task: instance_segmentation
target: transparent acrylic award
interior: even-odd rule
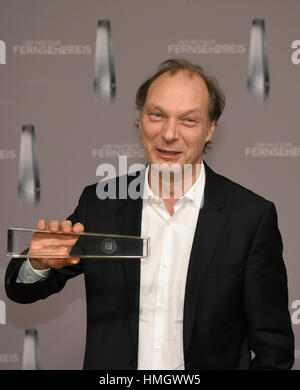
[[[247,84],[249,92],[256,96],[260,98],[267,98],[269,95],[270,84],[269,73],[267,50],[266,38],[265,23],[263,19],[254,19],[252,23],[250,39],[249,55],[248,70],[248,80]]]
[[[40,198],[40,182],[38,164],[37,151],[35,135],[35,130],[33,125],[24,125],[22,128],[20,147],[19,174],[18,187],[18,194],[19,198],[27,202],[35,204],[39,202]]]
[[[26,258],[29,254],[31,258],[55,258],[60,259],[73,257],[76,258],[102,259],[113,258],[122,258],[126,259],[135,258],[145,258],[149,256],[150,250],[150,238],[135,236],[118,235],[114,234],[86,233],[70,233],[43,231],[34,229],[20,228],[9,228],[7,238],[7,256],[17,258]],[[28,251],[31,244],[34,248],[34,255]]]
[[[97,31],[95,53],[94,85],[94,92],[104,97],[113,99],[115,97],[116,89],[116,81],[113,50],[111,30],[111,25],[109,20],[99,20],[98,22]]]
[[[26,329],[25,332],[23,348],[22,369],[25,370],[40,370],[41,368],[40,352],[39,348],[38,333],[36,329]]]

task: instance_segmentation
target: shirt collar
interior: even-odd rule
[[[206,177],[204,164],[202,161],[200,173],[196,181],[188,191],[177,203],[187,201],[191,201],[199,209],[203,208],[204,198],[204,190]],[[144,191],[143,195],[143,199],[150,199],[158,201],[163,200],[154,194],[149,185],[148,179],[149,167],[149,163],[146,168],[145,177]]]

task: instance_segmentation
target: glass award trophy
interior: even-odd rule
[[[26,329],[25,332],[23,348],[22,369],[23,370],[41,370],[40,354],[38,337],[38,333],[36,329]]]
[[[37,152],[36,142],[35,135],[35,130],[33,125],[24,125],[22,128],[20,147],[19,174],[18,187],[18,192],[19,198],[27,202],[32,203],[38,203],[40,198],[40,182],[38,165]]]
[[[268,98],[270,86],[269,73],[268,61],[267,52],[266,35],[265,28],[265,23],[263,19],[254,19],[252,23],[250,39],[249,55],[248,72],[248,80],[247,84],[249,92],[260,98]]]
[[[99,20],[98,23],[96,40],[95,55],[94,83],[94,92],[106,98],[114,98],[116,91],[116,82],[113,49],[111,31],[111,25],[109,20]]]
[[[70,233],[43,231],[34,229],[18,228],[9,228],[7,239],[7,256],[17,258],[25,258],[29,255],[32,258],[55,258],[60,259],[73,257],[76,258],[102,259],[113,258],[122,258],[126,259],[135,258],[145,258],[149,256],[150,242],[150,238],[135,236],[93,233]],[[30,246],[34,249],[34,255],[28,251]]]

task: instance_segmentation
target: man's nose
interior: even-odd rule
[[[179,136],[178,129],[178,124],[177,124],[175,119],[171,119],[171,118],[166,121],[165,122],[162,129],[162,136],[165,141],[168,142],[178,139],[178,134]]]

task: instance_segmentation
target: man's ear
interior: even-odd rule
[[[141,130],[141,121],[142,113],[141,111],[137,122],[137,126],[140,132]]]
[[[209,125],[208,129],[207,130],[207,134],[206,139],[205,141],[207,142],[211,140],[216,126],[216,122],[214,119]]]

